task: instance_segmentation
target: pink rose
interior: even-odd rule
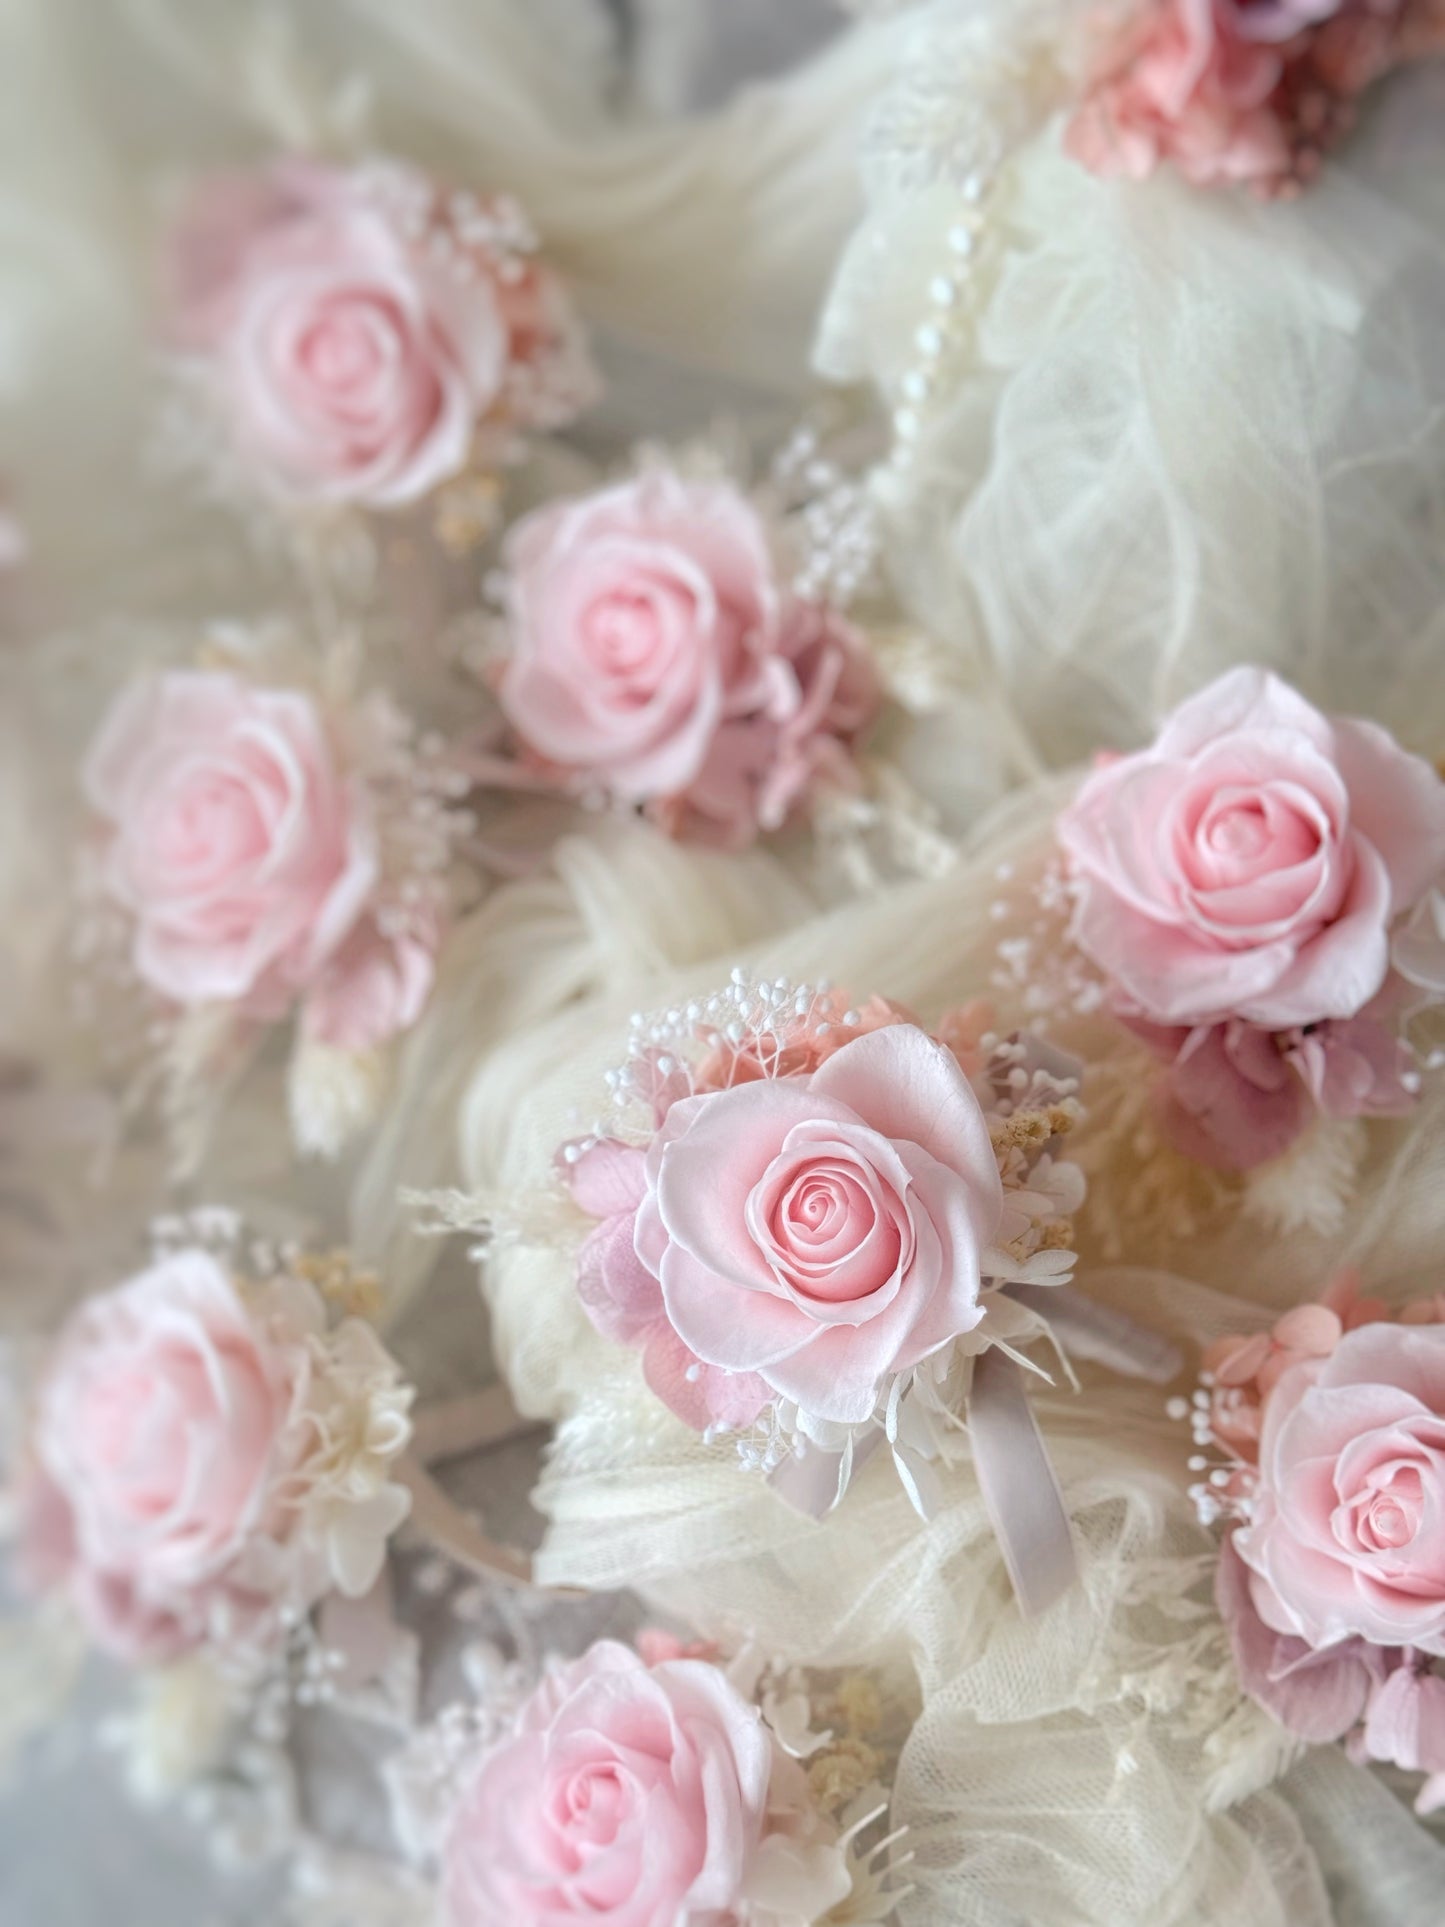
[[[145,982],[178,1004],[243,999],[258,1015],[274,1015],[317,977],[353,931],[372,897],[377,877],[375,838],[362,796],[342,778],[314,704],[299,692],[255,688],[227,673],[170,672],[130,685],[114,704],[88,756],[83,779],[91,802],[112,828],[106,872],[110,892],[136,918],[134,965]]]
[[[1426,762],[1403,751],[1383,730],[1364,720],[1325,717],[1276,677],[1254,668],[1230,672],[1175,711],[1151,748],[1096,769],[1059,821],[1059,834],[1078,886],[1074,939],[1110,978],[1127,1009],[1159,1024],[1212,1024],[1234,1016],[1273,1030],[1356,1016],[1381,988],[1389,966],[1389,928],[1445,869],[1445,785]]]
[[[459,228],[446,199],[417,171],[395,165],[350,170],[290,159],[257,174],[220,176],[202,185],[173,238],[171,270],[174,327],[178,342],[201,359],[240,449],[288,494],[387,509],[414,501],[467,466],[480,424],[508,412],[517,367],[562,356],[571,324],[552,279],[522,255],[499,255],[489,242],[489,215],[478,202]]]
[[[1091,91],[1067,129],[1067,150],[1086,167],[1097,174],[1143,180],[1162,162],[1172,162],[1187,179],[1198,184],[1247,182],[1276,191],[1292,177],[1293,159],[1286,127],[1273,99],[1284,72],[1283,56],[1261,36],[1238,34],[1224,5],[1212,0],[1164,0],[1144,10],[1140,24]]]
[[[1442,19],[1434,0],[1154,0],[1106,51],[1099,71],[1066,133],[1067,149],[1084,165],[1099,174],[1141,180],[1166,161],[1195,184],[1242,183],[1265,197],[1295,191],[1318,172],[1321,156],[1350,130],[1358,96],[1393,67],[1439,50]]]
[[[763,522],[745,497],[725,483],[687,481],[671,472],[653,472],[581,500],[542,508],[519,524],[509,539],[511,653],[500,683],[500,701],[526,752],[560,774],[648,810],[669,829],[737,845],[782,823],[821,772],[846,779],[849,751],[877,709],[877,683],[861,641],[846,624],[797,598],[778,578]]]
[[[545,1681],[517,1718],[513,1732],[487,1754],[459,1802],[442,1854],[442,1886],[447,1927],[562,1927],[573,1919],[602,1927],[710,1927],[734,1918],[764,1826],[771,1769],[771,1744],[760,1718],[716,1668],[695,1660],[670,1660],[650,1669],[632,1651],[604,1641]]]
[[[283,1434],[305,1367],[304,1357],[258,1336],[233,1285],[209,1253],[187,1249],[164,1259],[126,1284],[83,1305],[66,1326],[41,1391],[33,1442],[37,1466],[26,1511],[26,1563],[39,1581],[67,1580],[99,1643],[128,1656],[157,1656],[196,1641],[206,1600],[217,1595],[253,1536],[271,1527]]]
[[[1327,1358],[1299,1363],[1284,1374],[1266,1400],[1259,1452],[1259,1479],[1251,1521],[1234,1535],[1236,1548],[1254,1575],[1252,1599],[1265,1624],[1320,1649],[1351,1637],[1445,1653],[1445,1328],[1374,1323],[1347,1333]]]
[[[634,1248],[641,1270],[657,1280],[669,1323],[687,1349],[709,1367],[756,1376],[775,1393],[822,1420],[859,1424],[871,1416],[885,1378],[912,1367],[979,1323],[980,1258],[998,1226],[1003,1202],[996,1160],[979,1102],[949,1051],[914,1026],[892,1025],[855,1039],[807,1076],[760,1081],[674,1103],[646,1155],[644,1196],[635,1216]]]

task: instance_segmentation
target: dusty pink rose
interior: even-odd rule
[[[1203,185],[1229,181],[1280,185],[1292,176],[1291,144],[1274,99],[1285,69],[1278,48],[1232,30],[1229,17],[1217,0],[1162,0],[1142,11],[1139,24],[1070,123],[1066,138],[1069,152],[1094,173],[1142,180],[1164,161],[1174,164],[1187,180]]]
[[[385,508],[411,503],[467,466],[480,425],[508,413],[515,368],[559,352],[569,324],[553,280],[528,259],[508,255],[505,265],[488,246],[456,231],[435,188],[415,170],[395,165],[348,170],[290,159],[255,174],[218,176],[200,187],[173,238],[170,269],[174,331],[180,346],[201,360],[239,450],[289,495]]]
[[[1177,709],[1149,750],[1115,759],[1092,773],[1060,820],[1059,833],[1079,890],[1072,934],[1106,974],[1127,1011],[1158,1024],[1195,1026],[1239,1018],[1273,1031],[1357,1016],[1380,989],[1389,967],[1389,926],[1418,900],[1445,867],[1445,785],[1426,762],[1403,751],[1381,728],[1363,720],[1325,717],[1279,679],[1255,668],[1231,671]]]
[[[693,482],[656,470],[587,498],[540,509],[517,526],[508,544],[510,653],[498,694],[524,750],[558,775],[646,809],[670,831],[737,845],[781,824],[821,773],[846,781],[851,747],[876,712],[879,691],[864,646],[847,624],[800,600],[779,580],[762,520],[742,493],[722,482]]]
[[[634,1250],[642,1271],[657,1279],[669,1323],[684,1345],[708,1366],[753,1376],[818,1419],[857,1424],[870,1417],[886,1376],[912,1367],[979,1322],[980,1258],[998,1226],[1003,1201],[995,1158],[980,1103],[948,1050],[912,1025],[894,1025],[858,1037],[807,1076],[757,1082],[675,1103],[646,1154],[646,1191],[635,1217]]]
[[[1323,154],[1350,130],[1358,97],[1392,67],[1437,50],[1445,28],[1436,0],[1152,0],[1123,35],[1105,49],[1100,68],[1066,135],[1069,151],[1083,164],[1101,175],[1140,179],[1167,162],[1196,184],[1240,183],[1265,196],[1294,191],[1316,176]]]
[[[287,1469],[278,1456],[305,1359],[258,1336],[232,1283],[209,1254],[191,1249],[167,1257],[128,1283],[83,1305],[66,1326],[41,1391],[33,1440],[36,1468],[26,1515],[26,1565],[40,1583],[67,1582],[100,1643],[129,1657],[161,1655],[196,1639],[206,1600],[216,1595],[254,1535],[269,1528],[277,1481]]]
[[[576,1662],[556,1670],[522,1710],[511,1734],[488,1753],[459,1801],[443,1851],[442,1886],[447,1927],[562,1927],[573,1920],[597,1927],[714,1927],[735,1917],[763,1831],[771,1770],[771,1744],[760,1718],[716,1668],[695,1660],[668,1660],[650,1669],[633,1652],[603,1641]]]
[[[275,1014],[322,972],[357,926],[378,879],[374,833],[363,798],[341,775],[316,708],[301,692],[257,688],[225,673],[170,672],[132,684],[115,702],[90,751],[83,774],[88,796],[111,830],[105,875],[111,894],[135,919],[134,965],[145,983],[178,1003],[243,1000],[260,1015]]]
[[[1251,1522],[1235,1533],[1235,1547],[1253,1574],[1253,1603],[1267,1626],[1321,1648],[1352,1637],[1445,1655],[1445,1328],[1374,1323],[1346,1334],[1326,1358],[1298,1364],[1284,1374],[1266,1400],[1259,1453],[1259,1479]]]

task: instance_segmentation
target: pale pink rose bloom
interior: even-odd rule
[[[582,499],[541,508],[516,526],[508,541],[510,652],[498,698],[526,753],[560,777],[646,809],[671,832],[736,845],[783,823],[819,776],[848,781],[850,751],[878,708],[878,684],[861,639],[842,620],[798,599],[778,577],[763,521],[745,495],[723,482],[690,482],[671,472],[654,471]]]
[[[1259,1452],[1259,1479],[1252,1520],[1236,1532],[1234,1544],[1254,1575],[1251,1597],[1264,1623],[1320,1649],[1351,1637],[1445,1653],[1445,1328],[1375,1323],[1347,1333],[1327,1357],[1297,1364],[1284,1373],[1266,1399]]]
[[[1111,981],[1124,1009],[1155,1023],[1194,1026],[1238,1018],[1274,1030],[1357,1016],[1380,990],[1389,966],[1389,931],[1445,870],[1445,782],[1370,721],[1323,715],[1279,679],[1255,668],[1229,672],[1176,710],[1151,748],[1096,768],[1059,820],[1059,835],[1078,887],[1073,937]]]
[[[518,1716],[512,1733],[489,1751],[461,1795],[443,1848],[441,1882],[447,1927],[561,1927],[574,1920],[596,1927],[713,1927],[735,1918],[764,1828],[771,1769],[771,1744],[762,1721],[717,1668],[695,1660],[667,1660],[650,1669],[634,1652],[603,1641],[576,1662],[555,1669]]]
[[[1095,173],[1141,180],[1167,161],[1194,183],[1245,182],[1278,187],[1293,172],[1290,143],[1272,99],[1285,69],[1279,49],[1233,32],[1216,0],[1162,0],[1144,10],[1139,24],[1071,120],[1065,140],[1070,154]]]
[[[578,1289],[588,1316],[603,1335],[642,1350],[647,1382],[678,1416],[696,1428],[745,1426],[779,1395],[819,1417],[859,1423],[871,1413],[883,1378],[910,1367],[978,1323],[979,1257],[996,1231],[1002,1199],[996,1161],[978,1100],[950,1051],[876,997],[836,1048],[819,1048],[780,1076],[764,1077],[752,1063],[714,1065],[728,1079],[695,1095],[671,1094],[659,1113],[658,1135],[646,1150],[607,1139],[594,1143],[561,1167],[576,1203],[599,1223],[578,1254]]]
[[[201,185],[173,236],[170,263],[172,326],[179,346],[202,361],[238,447],[284,491],[297,497],[391,509],[414,501],[467,466],[479,425],[503,408],[512,365],[543,353],[564,327],[558,293],[546,272],[523,260],[508,279],[485,254],[430,244],[436,190],[415,170],[397,167],[346,170],[294,158],[249,175],[221,175]]]
[[[307,1368],[304,1351],[275,1345],[256,1331],[234,1286],[209,1253],[187,1249],[164,1259],[126,1284],[85,1304],[69,1319],[41,1389],[33,1439],[36,1468],[25,1513],[25,1562],[37,1584],[67,1583],[99,1643],[128,1657],[158,1657],[198,1639],[206,1605],[225,1589],[236,1563],[256,1535],[274,1529],[277,1484],[285,1476],[283,1433]]]
[[[913,1025],[891,1025],[855,1039],[807,1076],[757,1082],[675,1103],[645,1156],[646,1193],[636,1214],[634,1248],[642,1269],[658,1281],[669,1323],[687,1348],[708,1366],[752,1376],[819,1419],[858,1424],[870,1417],[885,1378],[909,1369],[979,1323],[980,1258],[997,1229],[1003,1202],[996,1161],[979,1101],[948,1050]]]
[[[1322,155],[1350,130],[1359,95],[1395,66],[1436,52],[1445,36],[1445,17],[1435,0],[1154,0],[1104,52],[1099,71],[1067,131],[1066,144],[1075,157],[1100,175],[1142,179],[1166,161],[1196,184],[1239,183],[1264,196],[1293,192],[1317,174]]]
[[[256,688],[229,674],[179,671],[130,684],[112,707],[88,755],[83,776],[90,801],[111,828],[105,875],[111,895],[135,918],[134,962],[139,975],[150,987],[180,1004],[235,1000],[262,1018],[280,1014],[332,961],[368,907],[378,878],[375,836],[363,795],[339,772],[320,717],[310,699],[298,692]]]

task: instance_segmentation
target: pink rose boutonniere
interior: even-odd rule
[[[811,1927],[830,1918],[883,1927],[897,1904],[889,1860],[898,1835],[886,1835],[887,1790],[878,1780],[893,1746],[877,1729],[883,1712],[872,1684],[859,1676],[852,1692],[828,1697],[829,1730],[813,1731],[809,1679],[796,1669],[762,1665],[745,1653],[726,1665],[666,1637],[641,1640],[646,1655],[607,1639],[570,1661],[553,1660],[530,1692],[500,1684],[483,1700],[452,1710],[453,1731],[471,1735],[466,1745],[424,1732],[389,1772],[398,1833],[434,1871],[444,1927],[564,1927],[572,1921],[619,1927]],[[874,1707],[865,1735],[852,1709]]]
[[[803,597],[786,581],[762,512],[733,484],[655,469],[581,499],[544,506],[513,528],[506,546],[506,657],[497,692],[526,766],[566,788],[643,812],[667,831],[736,847],[784,824],[820,782],[851,785],[853,750],[877,711],[880,687],[862,636],[828,606]]]
[[[1418,1089],[1420,1067],[1401,1027],[1410,1014],[1441,996],[1440,883],[1445,874],[1445,782],[1373,722],[1323,715],[1282,681],[1262,671],[1240,668],[1180,706],[1148,750],[1108,760],[1086,780],[1057,826],[1075,894],[1072,936],[1105,979],[1119,1013],[1169,1066],[1164,1095],[1167,1127],[1185,1153],[1225,1169],[1247,1170],[1281,1154],[1317,1115],[1345,1118],[1406,1112]]]
[[[240,1027],[255,1027],[298,1013],[298,1073],[319,1057],[360,1065],[418,1018],[431,987],[436,953],[450,909],[452,859],[469,821],[455,805],[456,776],[418,752],[408,722],[381,696],[327,703],[303,688],[267,686],[235,672],[178,670],[148,676],[124,688],[105,718],[86,758],[82,779],[99,824],[99,889],[127,928],[134,976],[176,1013],[228,1013]],[[309,1121],[302,1104],[296,1121],[305,1148],[335,1152],[341,1140],[324,1106]]]
[[[19,1568],[33,1588],[69,1598],[100,1648],[134,1662],[162,1662],[196,1650],[264,1655],[285,1643],[289,1629],[331,1592],[359,1598],[376,1583],[390,1536],[409,1510],[409,1494],[391,1476],[409,1440],[411,1392],[367,1324],[352,1316],[334,1322],[321,1295],[299,1268],[276,1257],[263,1277],[241,1277],[232,1266],[234,1252],[196,1243],[165,1250],[146,1271],[85,1303],[67,1322],[41,1375],[20,1483]]]
[[[1073,1572],[1067,1521],[1043,1453],[1018,1447],[1033,1423],[1012,1349],[1046,1335],[1052,1315],[1072,1319],[1071,1339],[1086,1353],[1094,1333],[1087,1303],[1066,1286],[1074,1265],[1070,1217],[1083,1200],[1083,1177],[1061,1150],[1078,1116],[1076,1065],[1031,1037],[997,1038],[978,1008],[945,1023],[946,1043],[881,998],[854,1008],[828,988],[753,981],[739,970],[728,990],[635,1025],[631,1058],[612,1079],[615,1124],[564,1148],[560,1166],[574,1201],[596,1224],[577,1254],[578,1292],[600,1334],[638,1350],[648,1386],[678,1417],[711,1440],[731,1434],[744,1467],[767,1473],[783,1496],[816,1518],[838,1503],[867,1457],[885,1448],[918,1511],[930,1515],[941,1465],[969,1451],[1025,1605],[1045,1605]],[[1025,1519],[1040,1525],[1032,1557],[1014,1552]],[[1112,1359],[1130,1348],[1115,1331]]]
[[[1348,1739],[1353,1755],[1426,1773],[1419,1811],[1445,1806],[1445,1377],[1445,1303],[1437,1294],[1393,1315],[1381,1302],[1359,1299],[1353,1280],[1344,1278],[1320,1302],[1289,1312],[1270,1332],[1224,1339],[1210,1348],[1192,1410],[1195,1443],[1220,1455],[1190,1461],[1205,1477],[1193,1490],[1202,1519],[1226,1531],[1217,1591],[1245,1689],[1303,1741]]]
[[[1067,145],[1076,158],[1096,173],[1140,180],[1167,162],[1196,185],[1241,184],[1266,197],[1296,192],[1317,175],[1324,155],[1351,129],[1359,96],[1394,67],[1438,50],[1445,42],[1445,18],[1435,0],[1145,0],[1127,24],[1100,49],[1091,83],[1067,130]]]
[[[170,330],[177,351],[195,375],[240,464],[284,501],[392,510],[410,505],[478,463],[489,469],[508,458],[516,436],[563,425],[591,399],[596,384],[574,316],[557,279],[540,260],[522,212],[509,200],[447,192],[408,164],[376,162],[349,168],[290,158],[252,173],[217,176],[200,184],[170,239]]]

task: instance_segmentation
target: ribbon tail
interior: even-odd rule
[[[481,1391],[426,1405],[413,1413],[411,1453],[423,1466],[495,1449],[546,1430],[545,1425],[519,1416],[505,1386],[499,1383]]]
[[[1021,1371],[1013,1361],[991,1348],[976,1359],[968,1409],[968,1424],[976,1476],[1022,1613],[1028,1618],[1043,1612],[1076,1581],[1078,1570],[1071,1528],[1058,1483],[1031,1408]]]
[[[1045,1287],[1016,1284],[1006,1287],[1008,1297],[1046,1321],[1066,1354],[1100,1364],[1125,1376],[1160,1384],[1170,1383],[1184,1366],[1181,1352],[1171,1341],[1114,1309],[1098,1305],[1076,1288],[1065,1285]]]
[[[782,1460],[769,1476],[769,1484],[788,1505],[815,1521],[820,1521],[838,1504],[851,1478],[876,1452],[883,1439],[882,1431],[872,1429],[857,1441],[851,1440],[844,1453],[811,1448],[801,1457],[790,1456]]]
[[[485,1577],[524,1587],[535,1585],[531,1557],[491,1540],[473,1517],[455,1503],[410,1452],[397,1463],[396,1476],[411,1494],[412,1502],[408,1523],[436,1548],[464,1568]]]

